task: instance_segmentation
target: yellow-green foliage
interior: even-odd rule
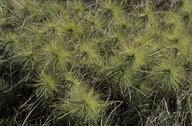
[[[35,84],[32,85],[35,87],[36,87],[36,94],[38,97],[42,97],[47,99],[53,97],[55,92],[57,92],[59,87],[58,88],[58,83],[56,79],[50,75],[44,74],[43,74],[39,76]]]
[[[91,121],[96,122],[102,113],[105,106],[104,106],[103,102],[100,98],[99,94],[96,93],[92,90],[94,89],[88,89],[85,87],[81,85],[78,85],[72,89],[66,97],[67,98],[62,99],[61,103],[58,104],[58,110],[59,114],[61,114],[59,118],[63,118],[66,116],[70,116],[71,119],[79,119],[83,121],[84,123],[88,121]]]
[[[184,126],[192,125],[191,110],[192,54],[192,0],[160,0],[156,1],[148,0],[41,0],[0,0],[0,121],[0,125],[15,125],[72,126],[111,126],[166,125]]]

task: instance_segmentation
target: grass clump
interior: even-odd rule
[[[118,18],[121,14],[122,16],[123,10],[122,8],[117,1],[107,0],[105,0],[102,4],[102,12],[104,17],[105,15],[105,19],[107,17],[109,19],[113,19]]]
[[[56,79],[50,75],[44,74],[43,74],[39,76],[35,84],[32,84],[34,85],[32,86],[36,88],[36,92],[35,90],[37,96],[40,97],[41,97],[46,99],[54,97],[54,93],[57,92],[59,87],[58,88],[58,83]]]
[[[69,53],[60,42],[55,41],[51,41],[47,43],[42,47],[42,51],[41,55],[42,53],[40,60],[41,65],[43,65],[43,70],[48,70],[53,71],[64,70],[66,68],[67,64],[68,63],[70,59],[70,55]]]
[[[69,116],[70,120],[76,119],[83,123],[89,122],[96,123],[97,121],[101,116],[102,115],[100,115],[103,110],[104,106],[103,102],[100,98],[99,94],[96,94],[92,89],[90,90],[85,87],[78,85],[72,89],[66,97],[67,97],[65,101],[65,99],[62,99],[61,104],[60,102],[57,106],[60,116],[59,118],[66,117],[64,116]]]
[[[164,92],[174,92],[172,91],[176,92],[180,90],[180,86],[182,83],[183,76],[182,75],[182,67],[180,67],[180,66],[173,63],[172,63],[165,61],[161,61],[161,63],[157,66],[154,68],[154,83],[159,86],[160,86],[159,88]],[[174,62],[173,60],[172,62]]]

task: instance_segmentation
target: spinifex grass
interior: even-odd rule
[[[54,93],[57,92],[59,87],[58,88],[58,83],[56,79],[50,75],[44,74],[43,74],[39,76],[35,84],[31,85],[34,87],[36,87],[36,94],[39,98],[40,97],[47,99],[53,97],[54,97]]]
[[[100,98],[99,94],[96,94],[91,88],[90,90],[85,87],[81,86],[82,85],[77,85],[77,86],[73,88],[67,96],[66,98],[62,99],[59,104],[55,105],[58,110],[59,116],[60,114],[59,119],[63,118],[66,116],[70,116],[71,119],[80,119],[78,120],[84,122],[90,121],[97,122],[98,118],[100,118],[101,115],[100,115],[104,108],[104,104],[102,100],[100,100]]]
[[[64,44],[63,46],[61,42],[53,41],[51,41],[49,42],[44,45],[43,44],[42,51],[40,61],[41,64],[39,65],[42,65],[43,70],[57,71],[59,70],[63,71],[66,67],[67,63],[70,61],[69,57],[70,59],[70,54],[66,48],[65,50]]]
[[[191,0],[142,1],[126,0],[60,0],[0,0],[0,79],[0,99],[0,120],[4,119],[3,123],[9,125],[7,120],[14,119],[10,124],[37,125],[94,125],[98,126],[119,125],[125,126],[130,125],[192,125],[191,114],[191,107],[192,55],[192,51],[191,47],[192,43],[192,5]]]
[[[162,91],[163,92],[169,93],[170,92],[176,92],[176,94],[179,90],[180,92],[180,85],[182,85],[182,78],[183,80],[182,71],[183,73],[182,68],[179,64],[173,62],[177,62],[173,60],[174,61],[168,61],[170,62],[163,60],[155,67],[154,68],[154,74],[153,76],[154,84],[158,86]]]

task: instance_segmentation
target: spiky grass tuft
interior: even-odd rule
[[[77,66],[80,68],[84,67],[87,68],[92,68],[97,65],[98,65],[100,60],[100,56],[98,51],[95,47],[95,45],[87,42],[83,43],[78,45],[80,46],[77,46],[76,50],[76,54],[74,58],[76,63],[76,67]]]
[[[190,37],[188,33],[184,31],[172,31],[174,32],[170,34],[166,34],[167,39],[168,37],[168,42],[170,43],[173,50],[174,51],[172,51],[174,55],[175,53],[175,57],[176,56],[182,55],[183,57],[187,56],[187,55],[189,52],[191,46]],[[183,34],[184,33],[186,34]]]
[[[131,69],[135,70],[138,69],[146,63],[147,59],[147,53],[145,52],[148,52],[142,49],[143,48],[128,47],[124,47],[123,51],[120,53],[121,59],[122,57],[122,62],[126,65]]]
[[[20,65],[21,63],[23,67],[23,69],[28,69],[29,67],[32,71],[35,67],[38,67],[36,66],[39,59],[38,50],[33,48],[35,47],[31,45],[27,45],[29,46],[22,46],[18,47],[18,50],[15,54],[15,59],[17,63],[18,61]]]
[[[102,6],[102,12],[104,17],[106,18],[107,17],[109,19],[115,19],[119,17],[123,14],[123,10],[121,6],[120,7],[117,1],[107,0],[106,0],[101,4]]]
[[[3,43],[1,43],[2,45],[0,46],[5,47],[5,51],[7,52],[11,51],[15,52],[17,49],[17,48],[19,45],[20,44],[19,37],[18,35],[12,32],[7,32],[9,33],[3,33],[3,39],[2,37]]]
[[[24,1],[24,0],[19,1],[15,0],[17,1],[13,1],[16,7],[17,5],[17,8],[15,8],[15,13],[19,15],[17,16],[22,16],[19,18],[25,18],[29,17],[30,19],[30,17],[35,15],[36,14],[38,13],[34,11],[36,11],[36,6],[39,4],[35,1],[32,1],[28,0]]]
[[[44,68],[41,70],[56,71],[60,70],[62,71],[66,69],[67,64],[70,60],[70,54],[68,50],[62,45],[62,43],[55,41],[51,41],[47,43],[48,44],[43,45],[42,52],[40,56],[41,58],[40,57],[40,62],[42,66],[40,67]]]
[[[174,61],[169,62],[169,61],[164,60],[162,61],[158,64],[158,65],[153,68],[154,72],[153,73],[153,77],[152,79],[154,83],[153,84],[157,86],[161,91],[166,93],[175,92],[175,93],[180,91],[180,87],[182,84],[183,77],[182,74],[183,70],[181,66],[177,65]]]
[[[145,23],[145,27],[148,28],[153,27],[153,26],[158,24],[158,20],[153,10],[152,6],[148,3],[148,4],[145,5],[144,10],[140,15],[140,18],[142,22],[140,23],[144,22]]]
[[[178,30],[182,30],[184,25],[183,24],[182,19],[178,13],[170,11],[166,16],[165,19],[165,27],[168,27],[166,29],[171,32],[171,31]]]
[[[82,87],[78,86],[70,91],[65,101],[64,99],[61,101],[62,102],[58,104],[56,109],[58,109],[60,117],[58,118],[65,118],[65,116],[69,115],[70,117],[69,119],[71,120],[76,119],[80,120],[85,123],[90,121],[94,123],[97,122],[100,117],[100,115],[103,110],[104,104],[99,95],[95,93],[92,89],[90,90],[85,87],[81,85],[81,86]]]
[[[46,98],[44,99],[53,98],[56,92],[58,91],[59,87],[57,80],[52,76],[47,74],[42,74],[41,76],[40,74],[36,82],[32,86],[36,88],[35,92],[37,96],[37,97]]]
[[[131,19],[130,19],[125,16],[126,17],[122,16],[124,17],[119,17],[114,23],[116,31],[117,30],[118,30],[124,34],[128,34],[126,33],[130,31],[132,27],[132,23]]]
[[[67,20],[67,22],[63,25],[64,29],[64,35],[67,37],[69,37],[69,39],[76,39],[81,36],[82,29],[79,23],[75,20]]]
[[[87,28],[88,27],[87,29],[89,29],[89,31],[94,33],[95,32],[101,32],[102,30],[102,25],[103,21],[102,23],[101,19],[98,18],[98,15],[94,15],[94,16],[90,14],[87,16],[86,22],[87,20],[87,26],[88,24]]]
[[[127,89],[132,83],[133,76],[131,75],[133,74],[131,70],[128,69],[130,68],[127,68],[126,64],[122,63],[122,61],[117,57],[112,57],[109,65],[105,71],[106,71],[105,78],[107,78],[107,81],[108,79],[110,83],[111,81],[110,85],[106,85],[109,86],[116,86],[114,87],[118,86],[121,90],[122,91],[123,89]]]
[[[61,22],[64,20],[57,18],[56,19],[57,21],[56,22],[54,21],[47,22],[44,26],[44,34],[45,34],[51,38],[49,39],[58,39],[62,38],[64,34],[63,35],[64,30],[62,24],[61,26]]]

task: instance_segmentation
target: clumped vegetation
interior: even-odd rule
[[[154,126],[159,125],[168,126],[172,125],[179,126],[192,126],[192,100],[191,96],[192,90],[192,0],[159,0],[155,1],[145,0],[141,1],[125,0],[14,0],[1,0],[0,3],[0,125],[5,126],[69,126],[136,126],[140,125],[144,126]]]

